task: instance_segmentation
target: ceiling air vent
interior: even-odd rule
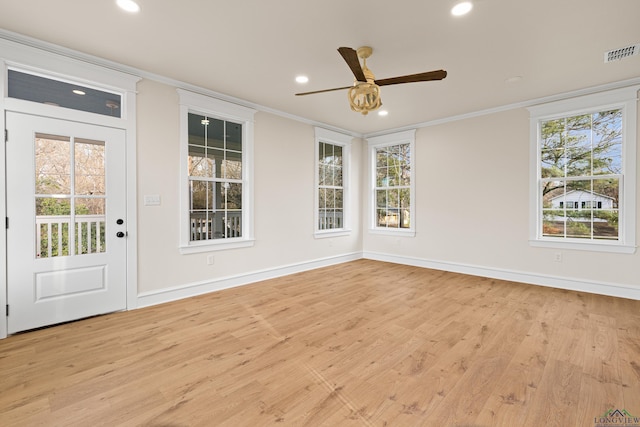
[[[604,62],[606,63],[623,59],[632,56],[640,54],[640,44],[635,44],[637,45],[633,45],[605,52],[604,57]]]

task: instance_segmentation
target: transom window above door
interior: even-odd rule
[[[8,97],[55,106],[120,118],[122,117],[122,98],[120,94],[100,90],[71,82],[63,81],[15,70],[8,69]]]

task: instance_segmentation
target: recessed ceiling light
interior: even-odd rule
[[[122,9],[126,11],[131,13],[135,13],[139,12],[140,8],[140,6],[133,0],[116,0],[117,5]]]
[[[78,89],[76,89],[72,91],[74,94],[79,95],[83,95],[87,94],[83,91]]]
[[[295,78],[296,82],[301,84],[308,83],[309,79],[308,77],[303,75],[300,75]]]
[[[388,115],[388,111],[386,110],[380,110],[379,112],[378,110],[378,115],[381,116],[386,116]]]
[[[452,15],[456,16],[460,16],[464,15],[468,13],[472,10],[473,6],[473,4],[469,1],[462,1],[464,2],[457,3],[451,10]]]

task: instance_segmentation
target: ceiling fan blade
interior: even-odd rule
[[[298,93],[294,94],[297,96],[300,96],[314,94],[326,92],[341,90],[348,89],[353,86],[348,86],[344,87],[336,88],[320,90],[308,92]]]
[[[375,82],[378,86],[382,86],[398,84],[406,83],[427,81],[438,80],[442,80],[447,76],[447,72],[444,70],[436,70],[427,72],[385,79],[375,80]]]
[[[357,51],[351,48],[347,47],[341,47],[337,49],[351,70],[355,77],[357,81],[366,82],[366,78],[362,69],[360,62],[358,58]]]

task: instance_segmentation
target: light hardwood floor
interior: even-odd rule
[[[610,409],[625,409],[633,415],[640,415],[640,302],[371,261],[361,260],[153,307],[103,316],[16,335],[0,341],[0,424],[4,426],[302,426],[594,426],[594,419]]]

